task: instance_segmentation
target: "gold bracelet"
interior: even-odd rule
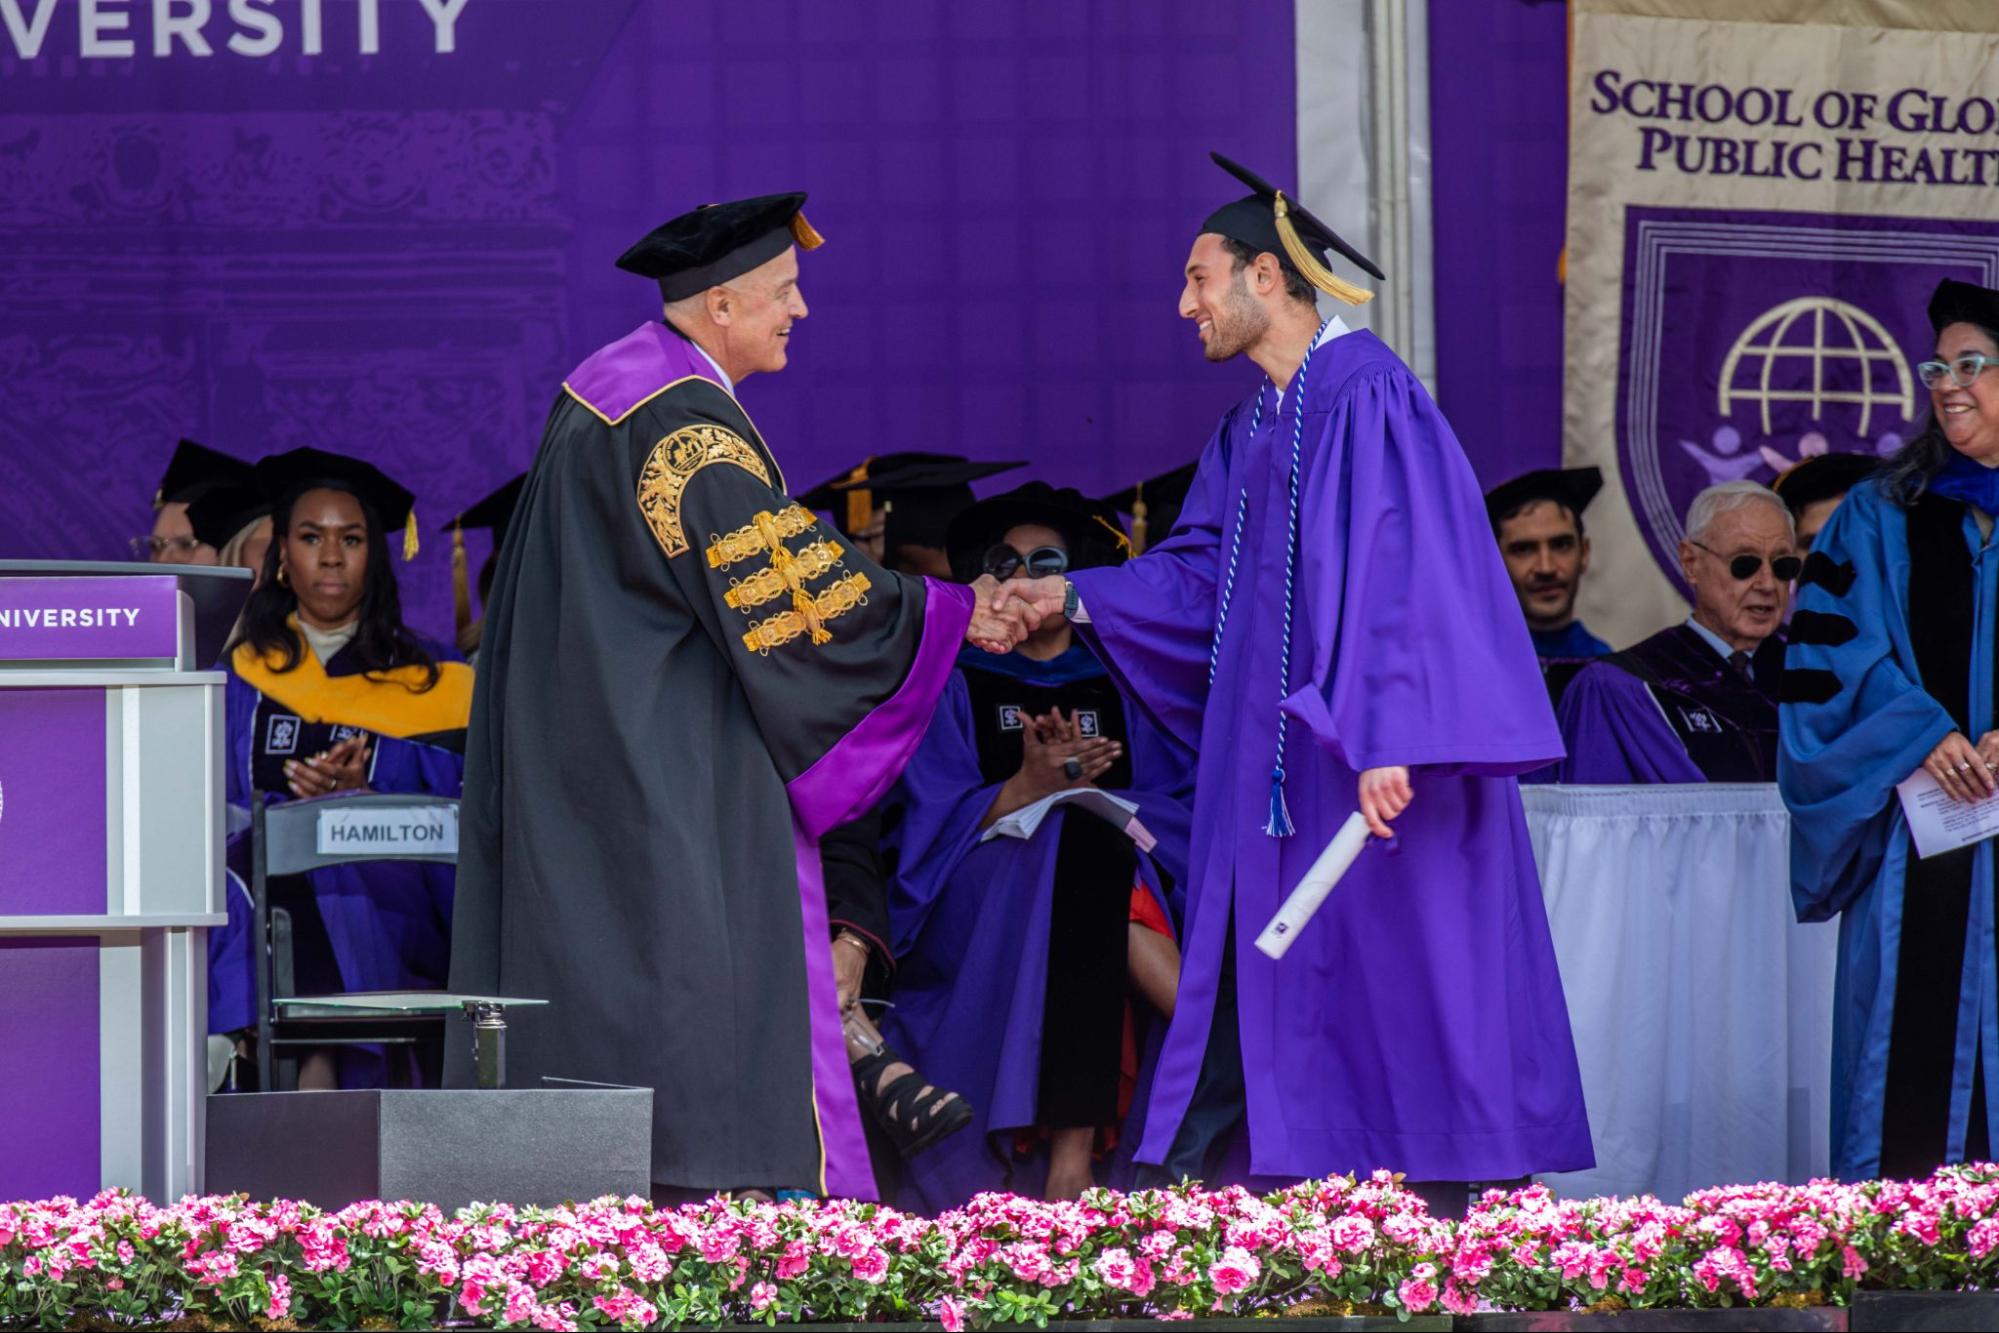
[[[834,938],[835,943],[845,942],[857,947],[866,955],[871,956],[872,950],[866,940],[857,933],[850,930],[842,929]]]

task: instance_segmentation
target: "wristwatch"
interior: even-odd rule
[[[1073,619],[1077,614],[1080,608],[1080,599],[1078,591],[1073,583],[1065,579],[1062,611],[1065,618]]]

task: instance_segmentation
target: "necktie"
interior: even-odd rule
[[[1751,657],[1748,653],[1739,649],[1730,654],[1728,661],[1729,666],[1744,680],[1753,680],[1750,670]]]

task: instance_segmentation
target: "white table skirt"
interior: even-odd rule
[[[1571,1017],[1596,1153],[1595,1170],[1546,1177],[1564,1195],[1654,1193],[1670,1201],[1709,1185],[1775,1180],[1801,1182],[1827,1172],[1831,1017],[1837,926],[1795,922],[1788,886],[1788,817],[1774,785],[1705,785],[1616,787],[1526,786],[1522,794]]]

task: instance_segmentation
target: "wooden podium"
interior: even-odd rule
[[[251,585],[247,570],[165,565],[0,561],[0,998],[0,1118],[9,1148],[0,1154],[0,1200],[76,1194],[122,1185],[164,1201],[201,1187],[206,1028],[206,929],[224,924],[224,674],[211,669]]]

